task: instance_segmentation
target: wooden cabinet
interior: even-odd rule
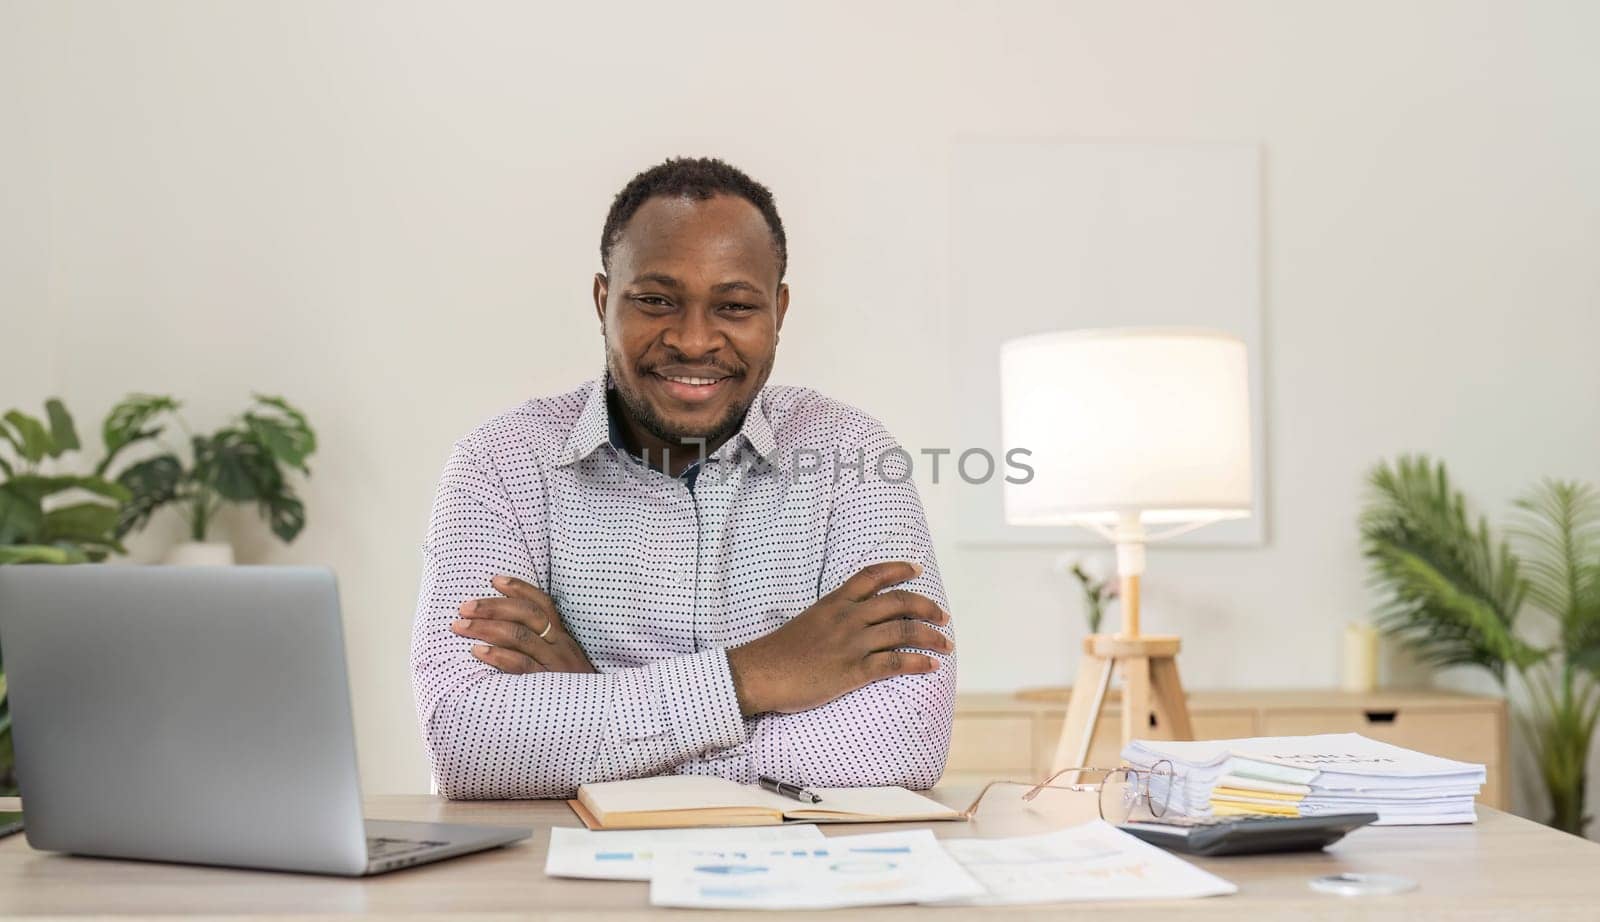
[[[1189,707],[1198,739],[1353,732],[1431,754],[1485,764],[1488,778],[1478,801],[1502,809],[1509,809],[1509,767],[1506,706],[1503,699],[1429,690],[1356,693],[1311,690],[1190,692]],[[1038,780],[1048,773],[1064,717],[1068,692],[1062,688],[1014,693],[971,693],[959,695],[945,781],[975,781],[999,778]],[[1120,705],[1113,689],[1101,716],[1088,761],[1095,765],[1120,765]]]

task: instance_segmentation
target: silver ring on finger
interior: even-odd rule
[[[538,638],[545,639],[553,628],[554,622],[553,618],[547,622],[547,627],[537,634]]]

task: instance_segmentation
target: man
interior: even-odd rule
[[[424,572],[411,645],[418,714],[441,792],[451,798],[569,797],[582,783],[672,773],[714,774],[749,784],[762,774],[809,785],[934,785],[944,768],[953,709],[956,658],[947,606],[907,454],[873,418],[808,389],[767,385],[788,303],[785,232],[768,189],[718,159],[676,159],[639,174],[617,195],[605,225],[593,297],[605,344],[606,374],[567,394],[529,401],[485,423],[457,443],[443,470],[424,546]]]

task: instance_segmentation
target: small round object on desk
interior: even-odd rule
[[[1414,880],[1396,875],[1383,874],[1351,873],[1350,872],[1313,878],[1308,884],[1315,892],[1344,896],[1369,896],[1398,894],[1415,889],[1418,885]]]

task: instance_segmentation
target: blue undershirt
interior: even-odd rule
[[[648,465],[645,459],[628,451],[618,421],[618,413],[614,393],[607,392],[609,442],[619,453],[627,455]],[[684,481],[688,490],[693,491],[701,462],[697,460],[681,473],[677,478]]]

